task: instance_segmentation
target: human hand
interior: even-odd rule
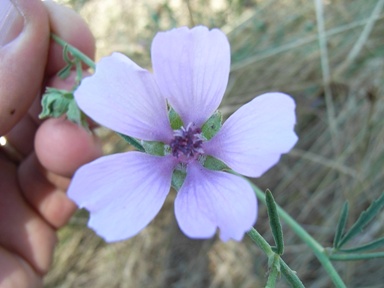
[[[41,110],[40,99],[45,85],[63,89],[72,89],[71,79],[60,80],[55,74],[66,65],[62,58],[62,48],[50,40],[49,36],[52,31],[90,57],[94,56],[94,40],[85,23],[71,10],[48,1],[30,0],[0,0],[0,136],[5,136],[9,144],[0,149],[0,287],[42,287],[42,277],[49,269],[56,240],[56,230],[65,224],[74,211],[76,206],[66,197],[64,192],[74,171],[81,165],[101,155],[101,148],[93,135],[65,119],[50,119],[42,123],[37,116]],[[10,152],[7,148],[13,147],[17,152]],[[20,154],[23,159],[17,159],[16,154]]]

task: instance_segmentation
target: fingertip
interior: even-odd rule
[[[35,141],[35,151],[40,162],[47,170],[59,175],[67,177],[71,177],[76,170],[81,166],[93,160],[102,155],[102,150],[100,141],[91,133],[71,122],[63,118],[59,118],[55,119],[49,119],[40,126],[36,134]]]

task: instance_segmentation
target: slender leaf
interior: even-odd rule
[[[342,238],[339,243],[338,247],[342,247],[342,246],[353,238],[363,230],[373,219],[384,205],[384,192],[377,200],[373,201],[371,205],[368,208],[368,209],[362,212],[357,220],[348,232]]]
[[[348,216],[349,208],[348,202],[345,202],[342,209],[339,220],[338,222],[334,240],[334,247],[337,248],[339,247],[339,243],[341,238],[344,233],[347,220]]]
[[[363,251],[372,250],[383,247],[384,245],[384,237],[378,239],[361,246],[353,248],[347,249],[343,249],[339,250],[340,252],[351,253],[361,252]]]
[[[269,219],[272,232],[276,246],[277,247],[273,249],[277,254],[282,255],[284,251],[283,233],[275,201],[270,190],[267,190],[265,194],[266,196],[266,202]]]
[[[371,259],[384,258],[384,252],[374,252],[370,253],[338,253],[330,255],[329,254],[329,259],[333,260],[334,261],[351,261],[366,260]]]

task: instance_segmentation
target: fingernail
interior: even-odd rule
[[[2,47],[9,43],[13,40],[19,35],[23,28],[24,20],[23,18],[11,0],[0,0],[0,47]]]

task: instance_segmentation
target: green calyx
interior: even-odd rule
[[[168,114],[169,119],[171,127],[174,130],[179,130],[183,126],[183,122],[179,114],[171,107],[170,108]]]
[[[183,184],[186,177],[186,171],[183,169],[175,169],[172,175],[171,186],[177,191],[179,191]]]
[[[222,125],[222,116],[220,112],[220,111],[217,110],[203,125],[202,128],[202,135],[203,135],[205,139],[209,140],[215,136],[216,134],[220,129]]]
[[[48,87],[43,97],[41,102],[42,106],[42,111],[39,116],[40,119],[44,119],[50,117],[58,118],[63,115],[66,115],[67,119],[71,121],[88,129],[88,125],[83,114],[78,107],[76,103],[72,92]]]
[[[141,141],[141,144],[144,149],[146,153],[153,155],[160,156],[164,156],[165,154],[165,144],[161,142],[151,141]]]
[[[219,171],[228,170],[229,168],[227,165],[220,160],[208,155],[203,159],[202,163],[204,167],[210,170]]]

